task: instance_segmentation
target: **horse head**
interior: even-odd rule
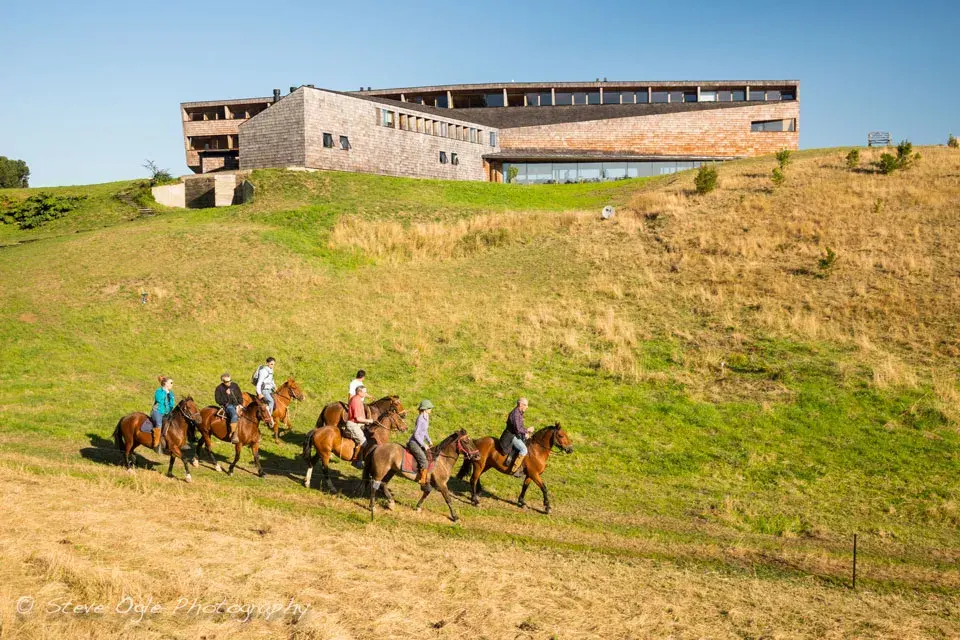
[[[556,446],[565,453],[573,453],[572,441],[568,434],[562,429],[559,422],[556,422],[554,426],[549,428],[553,431],[553,445]]]
[[[456,432],[457,439],[456,442],[458,452],[463,454],[467,460],[475,461],[480,458],[480,453],[473,441],[468,435],[465,429],[461,429]]]
[[[291,394],[293,398],[299,401],[303,401],[305,397],[304,393],[302,389],[294,379],[293,377],[288,377],[284,385],[289,389]]]
[[[254,415],[260,421],[262,421],[272,427],[273,425],[273,419],[268,408],[267,404],[262,401],[257,397],[253,397],[252,401],[247,406],[244,410],[244,414],[253,409],[250,415]]]
[[[385,397],[383,400],[388,400],[388,410],[393,410],[403,418],[406,417],[406,411],[399,399],[399,396],[395,395]]]
[[[384,425],[389,427],[389,429],[400,432],[404,432],[408,430],[408,427],[405,421],[402,413],[391,407],[386,414],[386,418],[390,422]],[[384,423],[384,419],[381,419],[380,423]]]
[[[199,409],[191,396],[187,396],[178,403],[177,408],[189,422],[196,424],[200,423],[202,419]]]

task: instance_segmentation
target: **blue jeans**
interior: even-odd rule
[[[227,417],[228,424],[232,425],[238,423],[238,414],[236,405],[229,404],[224,407],[226,417]]]
[[[274,409],[275,403],[273,396],[273,390],[264,388],[262,391],[262,394],[267,405],[270,413],[271,417]]]
[[[527,448],[524,442],[521,438],[514,436],[512,444],[514,449],[517,451],[518,455],[523,456],[527,455]]]
[[[151,412],[150,419],[154,426],[154,428],[162,428],[162,421],[163,417],[157,409],[153,409]]]

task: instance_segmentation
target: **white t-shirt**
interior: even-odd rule
[[[361,378],[356,378],[352,380],[349,386],[349,398],[351,398],[357,393],[357,387],[364,386],[364,382]]]

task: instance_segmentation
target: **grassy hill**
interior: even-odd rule
[[[848,170],[840,148],[797,153],[781,188],[768,179],[776,160],[761,158],[721,165],[719,190],[701,197],[693,192],[693,174],[599,184],[523,186],[422,181],[336,173],[254,172],[255,204],[216,210],[166,211],[145,220],[113,195],[138,188],[130,182],[71,189],[90,195],[83,208],[33,234],[0,229],[2,240],[41,240],[0,250],[0,477],[8,516],[0,521],[2,630],[38,637],[118,632],[215,637],[275,634],[306,638],[412,635],[503,637],[950,637],[958,634],[960,492],[957,263],[960,153],[924,147],[921,162],[889,177],[868,169],[879,150],[864,150],[865,169]],[[362,501],[303,488],[299,445],[324,403],[340,397],[356,368],[365,367],[373,396],[396,392],[410,409],[426,396],[436,404],[431,430],[435,440],[463,426],[474,436],[497,434],[517,395],[531,398],[528,421],[536,426],[559,420],[574,438],[574,455],[552,454],[546,477],[556,508],[551,516],[513,506],[520,482],[501,476],[483,476],[490,492],[479,509],[459,500],[460,525],[448,523],[438,495],[419,516],[410,509],[418,492],[412,483],[394,480],[400,508],[369,523]],[[293,408],[294,433],[264,445],[265,481],[243,472],[229,479],[203,465],[190,485],[164,477],[160,466],[128,476],[108,440],[119,415],[148,408],[156,374],[172,375],[176,392],[207,403],[224,369],[242,383],[267,354],[278,358],[278,376],[295,375],[308,397]],[[132,627],[128,616],[14,615],[12,605],[21,596],[114,602],[131,593],[171,605],[179,599],[310,602],[312,611],[296,624],[222,616],[154,615]],[[848,590],[852,534],[860,535],[858,592]],[[338,462],[339,481],[349,489],[359,473]],[[618,207],[614,221],[598,219],[604,204]]]

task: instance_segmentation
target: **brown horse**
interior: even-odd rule
[[[451,521],[457,522],[458,517],[453,507],[447,483],[459,455],[463,453],[467,460],[475,460],[480,456],[478,451],[464,429],[459,429],[430,450],[431,457],[435,462],[428,475],[429,482],[422,486],[422,494],[415,508],[420,513],[423,503],[431,491],[431,486],[438,489],[443,496],[449,509]],[[370,482],[370,515],[374,517],[376,491],[381,488],[388,501],[387,509],[393,509],[395,503],[387,485],[394,475],[398,474],[412,481],[416,481],[417,477],[416,466],[410,471],[403,471],[402,466],[405,448],[396,443],[387,443],[376,447],[366,456],[363,472],[363,482],[365,487]]]
[[[275,405],[272,413],[274,441],[279,443],[279,431],[280,423],[282,423],[288,431],[292,429],[289,419],[288,407],[294,399],[299,401],[303,401],[305,396],[301,388],[295,381],[293,377],[289,377],[273,394]],[[251,394],[244,392],[242,394],[244,405],[248,405],[253,398]]]
[[[200,420],[200,414],[192,398],[188,396],[179,402],[166,420],[166,428],[163,437],[165,441],[165,449],[171,454],[167,475],[173,478],[173,467],[175,459],[183,460],[187,482],[193,482],[187,462],[182,457],[182,448],[185,443],[192,441],[195,436],[195,429]],[[154,448],[160,444],[161,429],[155,429],[151,432],[141,432],[140,427],[150,419],[145,413],[135,412],[125,416],[118,421],[113,435],[116,446],[123,451],[123,461],[128,471],[133,472],[133,464],[135,457],[133,451],[138,445]]]
[[[254,397],[241,411],[236,427],[239,442],[235,444],[235,456],[229,467],[228,474],[232,476],[244,446],[250,446],[253,453],[254,460],[259,476],[263,478],[264,474],[259,457],[260,438],[259,425],[261,420],[273,427],[273,419],[265,403]],[[205,447],[210,459],[219,473],[222,469],[212,453],[211,434],[223,442],[229,442],[225,418],[219,415],[221,407],[209,406],[200,411],[201,419],[198,429],[201,437],[194,449],[193,465],[197,466],[200,449]]]
[[[552,511],[546,486],[542,479],[552,447],[556,446],[566,453],[573,453],[572,443],[568,435],[558,423],[537,431],[532,437],[528,446],[528,454],[523,461],[523,468],[525,475],[522,488],[518,500],[518,506],[525,507],[524,496],[531,481],[535,482],[542,492],[544,501],[544,510],[548,514]],[[492,468],[509,475],[509,470],[504,464],[506,456],[497,451],[496,444],[498,438],[486,437],[473,441],[480,454],[476,463],[466,459],[457,476],[460,480],[471,474],[471,498],[474,506],[479,505],[480,476],[487,470]]]
[[[367,419],[376,420],[387,411],[392,410],[399,414],[401,418],[406,418],[406,412],[399,400],[399,396],[394,395],[382,398],[365,406]],[[322,411],[316,423],[316,428],[327,426],[339,426],[345,423],[348,413],[347,403],[337,401],[326,405]]]
[[[313,469],[318,461],[322,461],[322,478],[331,492],[338,493],[330,478],[329,467],[331,453],[336,453],[337,456],[346,461],[353,461],[357,446],[353,440],[343,436],[339,425],[320,425],[323,418],[322,413],[318,421],[318,427],[307,433],[303,448],[303,457],[308,465],[303,486],[310,488]],[[408,429],[401,413],[391,406],[377,418],[373,424],[368,426],[367,431],[372,444],[384,444],[388,442],[390,431],[404,432]],[[316,449],[316,454],[312,454],[312,449]]]

